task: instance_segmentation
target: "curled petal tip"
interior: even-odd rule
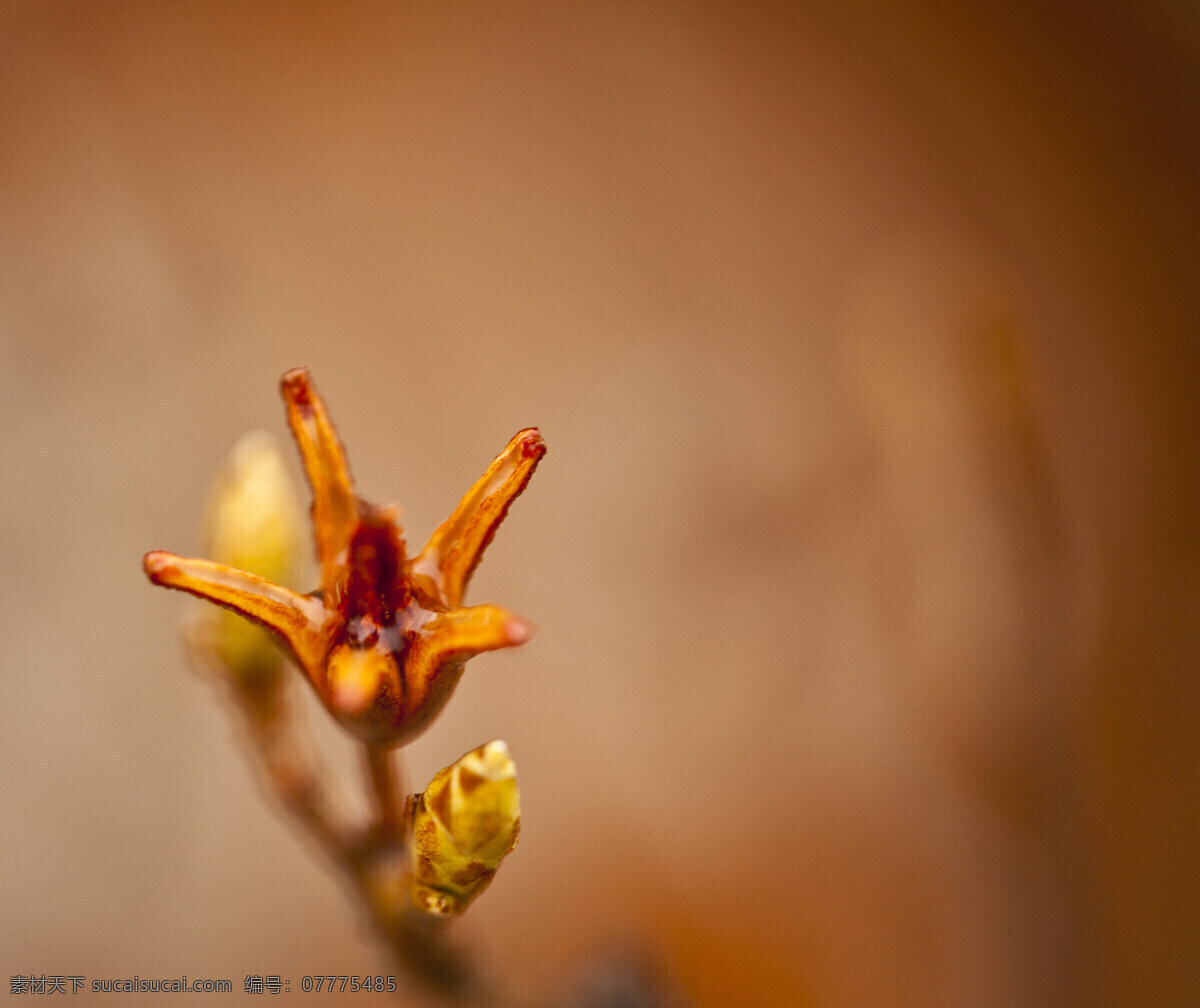
[[[174,562],[176,558],[175,554],[160,550],[154,550],[146,553],[143,558],[143,569],[152,582],[160,584],[175,566]]]
[[[523,454],[527,457],[535,457],[540,458],[545,455],[547,449],[538,427],[533,427],[522,430],[512,440],[521,447]]]
[[[510,646],[518,646],[527,642],[534,635],[535,629],[532,623],[518,616],[512,616],[504,628]]]
[[[310,383],[310,375],[307,367],[297,367],[289,370],[281,377],[280,384],[281,390],[285,397],[292,400],[302,399],[306,398]]]

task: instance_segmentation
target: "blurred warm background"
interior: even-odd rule
[[[231,977],[239,994],[244,975],[391,972],[342,890],[259,793],[218,692],[187,668],[175,632],[191,601],[149,587],[139,557],[152,546],[196,553],[208,485],[237,437],[254,426],[285,433],[277,377],[307,363],[331,406],[365,496],[398,500],[419,543],[516,429],[539,424],[551,451],[481,567],[470,598],[504,603],[540,625],[531,645],[475,660],[442,720],[409,751],[419,782],[478,742],[503,735],[520,765],[525,817],[520,847],[457,931],[529,998],[564,997],[639,963],[688,1005],[1136,1006],[1193,1004],[1200,985],[1196,496],[1200,16],[1179,0],[1043,5],[628,3],[4,3],[0,17],[0,450],[3,454],[0,712],[3,974]]]

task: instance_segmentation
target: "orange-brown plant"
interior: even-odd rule
[[[331,813],[329,785],[315,769],[299,739],[274,651],[259,647],[227,624],[211,623],[192,637],[195,651],[230,684],[268,785],[353,882],[396,954],[415,976],[446,994],[464,994],[473,980],[464,961],[440,939],[440,922],[462,912],[490,881],[501,859],[512,850],[519,828],[519,803],[512,760],[498,739],[470,752],[438,774],[426,792],[401,803],[392,755],[428,727],[452,694],[468,659],[482,652],[522,644],[532,633],[529,623],[497,605],[463,605],[467,584],[494,534],[546,451],[536,428],[517,433],[416,556],[408,557],[396,509],[367,503],[356,495],[343,447],[306,369],[285,373],[281,385],[289,420],[313,494],[312,518],[321,583],[312,594],[301,594],[265,576],[236,566],[239,558],[256,554],[256,544],[238,531],[253,517],[261,534],[262,516],[244,516],[245,487],[216,497],[213,522],[224,530],[216,560],[193,559],[158,550],[145,554],[144,569],[153,583],[205,598],[267,629],[299,667],[327,710],[363,747],[377,818],[366,830],[345,827]]]

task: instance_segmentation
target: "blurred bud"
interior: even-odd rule
[[[434,777],[424,793],[411,798],[413,901],[422,911],[439,916],[458,916],[488,886],[500,863],[516,844],[520,824],[519,799],[515,767],[504,742],[496,739],[469,752]]]
[[[217,562],[265,577],[278,584],[292,583],[298,572],[305,534],[303,513],[275,438],[263,431],[252,431],[238,440],[216,481],[208,502],[205,529],[208,554]],[[232,674],[242,680],[269,676],[279,670],[283,658],[268,632],[226,608],[206,612],[197,634],[198,642]]]

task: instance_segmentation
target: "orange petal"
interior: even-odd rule
[[[435,667],[454,659],[465,659],[483,652],[522,644],[532,637],[533,627],[529,622],[501,607],[489,603],[462,608],[438,615],[424,625],[423,631],[427,636],[427,653],[430,664]]]
[[[358,522],[358,505],[344,450],[323,401],[312,383],[307,368],[296,368],[285,373],[281,381],[281,388],[286,404],[288,421],[299,448],[306,473],[313,492],[312,510],[317,552],[322,574],[322,589],[328,599],[338,578],[339,561]]]
[[[518,433],[462,499],[454,512],[434,533],[426,547],[413,561],[412,574],[421,589],[451,609],[460,607],[468,583],[485,550],[514,500],[524,489],[537,465],[547,450],[537,428],[529,428]]]
[[[144,556],[143,567],[154,584],[185,591],[233,610],[281,636],[291,648],[306,671],[318,667],[324,657],[321,627],[325,612],[323,604],[312,597],[301,595],[261,577],[211,561],[181,557],[165,551],[151,551]]]

